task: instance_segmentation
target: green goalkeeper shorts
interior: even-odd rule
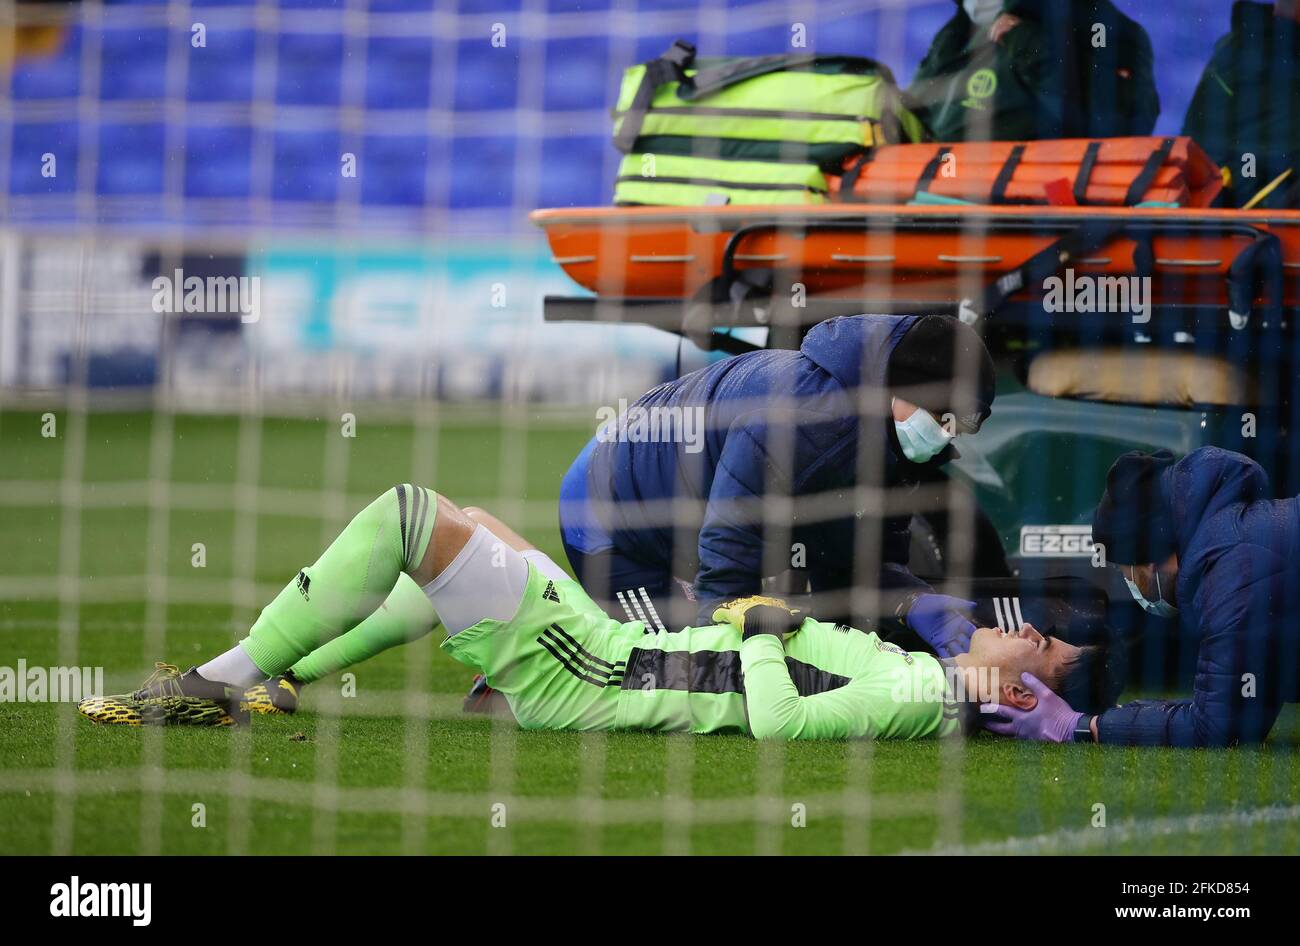
[[[568,578],[548,559],[541,559],[550,577],[539,569],[538,558],[529,556],[527,585],[513,617],[507,621],[486,619],[446,639],[441,645],[451,656],[486,675],[489,685],[505,696],[519,725],[528,729],[607,730],[617,726],[619,698],[628,657],[641,636],[641,624],[624,625],[612,619],[591,600],[579,584]]]

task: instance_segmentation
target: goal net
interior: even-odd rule
[[[769,338],[762,311],[740,307],[755,324],[675,334],[588,306],[583,321],[547,321],[547,297],[583,298],[529,214],[536,209],[608,206],[623,157],[612,145],[610,111],[626,70],[688,37],[703,56],[820,52],[875,57],[905,84],[955,6],[948,0],[160,0],[50,4],[0,0],[0,660],[16,687],[0,715],[0,847],[20,853],[845,852],[997,849],[1002,842],[1091,850],[1090,805],[1112,801],[1138,826],[1164,803],[1125,796],[1110,772],[1081,754],[1024,756],[1012,780],[973,763],[960,739],[889,747],[866,740],[790,746],[684,735],[528,733],[506,718],[464,712],[472,675],[425,636],[307,686],[297,715],[261,718],[233,732],[92,729],[76,712],[77,694],[130,692],[162,660],[186,669],[234,645],[273,596],[379,493],[408,481],[492,512],[566,567],[557,516],[560,481],[601,420],[661,383]],[[1054,327],[1042,318],[995,352],[1011,419],[950,478],[889,490],[877,452],[863,448],[856,492],[798,506],[782,488],[762,497],[761,518],[793,559],[766,563],[767,587],[852,618],[882,612],[880,531],[858,528],[851,582],[816,601],[792,532],[797,514],[835,520],[849,501],[865,522],[911,516],[911,570],[956,597],[978,599],[982,621],[1010,631],[1031,616],[1082,611],[1107,582],[1080,580],[1093,553],[1084,516],[1118,450],[1074,454],[1065,400],[1097,366],[1062,356],[1033,368],[1024,352],[1051,345]],[[1201,63],[1226,25],[1127,3],[1156,38]],[[1285,772],[1234,760],[1205,762],[1195,784],[1255,774],[1262,798],[1284,790]],[[1175,133],[1197,75],[1171,71],[1160,78],[1166,102],[1156,133]],[[1165,389],[1090,402],[1087,424],[1129,423],[1131,401],[1169,402]],[[1251,379],[1218,361],[1199,367],[1232,393],[1286,371],[1280,354]],[[698,527],[689,502],[646,511],[680,533]],[[1259,450],[1279,454],[1277,413],[1259,412]],[[601,280],[620,281],[623,248],[611,237]],[[1051,612],[1020,580],[1058,583]],[[873,271],[875,299],[892,293],[889,268]],[[1144,844],[1141,826],[1113,843]],[[1094,783],[1097,799],[1062,791]],[[1153,422],[1149,445],[1171,438]],[[1191,431],[1186,409],[1168,424]],[[800,407],[791,391],[771,403]],[[1212,362],[1207,335],[1194,349]]]

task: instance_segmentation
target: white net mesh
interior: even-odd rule
[[[356,511],[395,482],[418,483],[492,512],[565,564],[555,513],[561,476],[595,429],[594,414],[720,356],[643,325],[543,323],[543,297],[578,293],[527,216],[534,208],[608,205],[621,156],[610,144],[610,108],[624,69],[690,35],[704,56],[819,50],[878,57],[905,78],[952,9],[951,2],[635,2],[628,0],[129,2],[29,6],[0,1],[0,431],[0,666],[102,667],[106,692],[131,690],[157,660],[196,665],[233,644],[301,564],[312,561]],[[784,746],[679,735],[535,733],[462,712],[470,675],[425,637],[309,686],[297,716],[260,719],[238,732],[90,729],[68,700],[1,715],[0,846],[20,853],[846,852],[921,850],[1030,835],[1030,847],[1146,849],[1162,836],[1174,851],[1202,832],[1216,850],[1259,846],[1260,836],[1227,821],[1186,827],[1197,806],[1125,788],[1117,757],[1025,756],[1008,777],[1003,756],[974,760],[963,741],[885,747],[864,741]],[[862,443],[853,488],[793,499],[781,488],[762,495],[762,520],[789,540],[793,523],[835,519],[849,502],[870,524],[889,511],[920,515],[942,578],[1010,575],[984,553],[1014,551],[1022,528],[1079,523],[1105,477],[1100,459],[1078,462],[1031,419],[1020,453],[1042,461],[1018,475],[998,464],[1003,486],[1036,488],[1033,511],[990,517],[1016,497],[979,493],[981,466],[914,491],[887,490],[878,447]],[[1295,765],[1244,754],[1198,761],[1193,785],[1253,779],[1264,825],[1298,821],[1284,801]],[[881,531],[863,526],[852,534],[852,581],[817,602],[828,614],[880,614]],[[1100,800],[1119,807],[1127,829],[1095,840],[1079,827]],[[686,501],[646,507],[690,538],[699,512]],[[873,299],[894,291],[889,268],[873,271]],[[888,226],[871,235],[871,252],[896,249]],[[617,234],[600,244],[602,261],[625,258]],[[977,257],[985,234],[972,229],[960,252]],[[1154,14],[1167,38],[1186,34],[1171,16]],[[1057,784],[1090,785],[1088,797],[1063,798]],[[784,572],[785,540],[763,571]],[[678,600],[675,626],[695,616]],[[1167,775],[1194,778],[1176,759]]]

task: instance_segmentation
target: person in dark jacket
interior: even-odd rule
[[[1260,196],[1255,206],[1273,208],[1300,206],[1300,169],[1295,165],[1300,153],[1300,1],[1282,0],[1272,5],[1241,0],[1232,7],[1230,33],[1219,40],[1187,110],[1182,133],[1192,137],[1231,177],[1223,199],[1225,205],[1239,207]]]
[[[1300,633],[1296,628],[1300,550],[1300,497],[1274,500],[1264,471],[1246,456],[1214,447],[1202,447],[1177,462],[1169,451],[1124,454],[1111,467],[1105,492],[1094,516],[1093,539],[1105,548],[1107,561],[1121,572],[1135,601],[1147,612],[1175,619],[1200,640],[1192,699],[1134,701],[1086,718],[1050,692],[1031,711],[1000,709],[990,729],[1023,738],[1062,741],[1070,738],[1114,744],[1201,747],[1260,742],[1267,736],[1284,702],[1296,702],[1300,673]]]
[[[976,331],[954,319],[937,316],[854,316],[832,319],[811,329],[798,351],[764,350],[718,362],[649,391],[595,436],[573,463],[561,487],[560,517],[564,544],[575,574],[592,595],[655,631],[706,617],[722,601],[760,592],[764,578],[801,568],[814,594],[877,587],[888,592],[889,608],[945,656],[964,651],[972,624],[962,611],[972,604],[936,594],[908,570],[911,512],[897,496],[953,457],[952,437],[977,431],[990,412],[994,394],[993,362]],[[662,425],[657,436],[650,422],[658,416],[680,426]],[[862,520],[882,522],[878,532],[862,528]],[[872,496],[873,485],[890,491]]]
[[[937,141],[994,140],[1030,140],[1073,137],[1102,137],[1150,134],[1159,112],[1152,47],[1146,31],[1107,0],[956,0],[958,10],[936,35],[907,92],[908,103]]]

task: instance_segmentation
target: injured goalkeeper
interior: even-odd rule
[[[556,563],[488,515],[475,518],[433,491],[402,484],[386,492],[354,517],[316,563],[303,569],[258,616],[247,637],[229,651],[183,673],[164,663],[136,693],[83,700],[81,713],[96,723],[230,725],[255,712],[275,712],[275,695],[327,667],[334,670],[441,625],[447,635],[441,645],[452,657],[486,675],[490,686],[504,694],[517,721],[525,729],[739,732],[772,739],[877,738],[914,739],[964,732],[976,726],[981,701],[1033,708],[1038,686],[1049,686],[1076,707],[1088,704],[1088,671],[1102,659],[1096,647],[1079,648],[1025,626],[1013,634],[983,627],[972,634],[970,651],[947,660],[901,650],[872,633],[801,617],[773,598],[745,598],[718,608],[714,625],[648,633],[642,621],[622,623],[607,616]]]

